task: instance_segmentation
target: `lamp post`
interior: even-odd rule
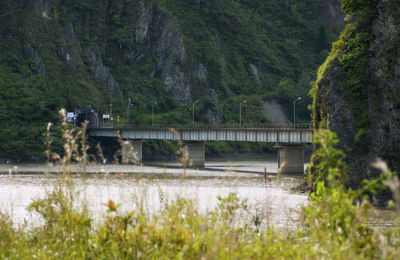
[[[293,112],[294,110],[293,115],[293,124],[295,128],[296,125],[296,121],[295,110],[295,106],[296,102],[302,100],[302,97],[299,97],[293,101]]]
[[[154,115],[153,117],[154,113],[154,106],[159,103],[156,101],[155,101],[152,106],[152,127],[153,125],[154,119],[153,121],[154,117]]]
[[[242,111],[241,113],[242,109],[242,103],[247,103],[247,100],[243,100],[245,101],[240,102],[240,109],[239,113],[240,123],[240,127],[242,124]]]
[[[94,122],[94,126],[98,126],[99,124],[98,113],[95,113],[95,111],[92,107],[91,112],[93,113],[95,120]]]
[[[127,112],[127,125],[129,125],[129,121],[130,113],[129,114],[130,110],[130,106],[134,105],[133,104],[132,101],[130,97],[128,97],[128,101]]]
[[[88,109],[91,109],[91,105],[88,105],[85,110],[86,110],[86,114],[85,121],[88,121]]]
[[[194,119],[195,121],[194,116],[194,108],[195,104],[196,104],[200,101],[198,100],[197,100],[193,103],[192,108],[192,123],[194,127]]]
[[[110,118],[112,127],[113,127],[113,123],[112,110],[112,103],[109,104]]]

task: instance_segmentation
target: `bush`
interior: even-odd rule
[[[325,130],[316,135],[318,148],[316,152],[321,162],[314,166],[321,176],[316,177],[315,191],[310,196],[310,204],[304,207],[302,217],[297,231],[290,228],[281,229],[270,226],[260,227],[260,219],[250,211],[248,203],[239,199],[234,193],[219,198],[219,203],[215,209],[201,214],[193,201],[181,197],[172,202],[160,197],[161,211],[153,215],[146,214],[140,207],[127,213],[120,212],[118,204],[111,200],[105,205],[108,210],[106,216],[96,225],[89,215],[83,202],[78,203],[79,193],[75,188],[68,171],[61,175],[53,190],[45,198],[34,201],[28,209],[41,215],[43,223],[35,227],[23,226],[17,229],[6,215],[0,213],[0,258],[40,258],[75,259],[98,258],[134,259],[138,258],[159,259],[202,259],[242,259],[289,258],[315,259],[326,258],[349,259],[360,258],[377,259],[396,258],[400,257],[400,228],[383,232],[370,228],[368,220],[368,209],[372,206],[360,196],[366,188],[371,191],[375,190],[376,182],[365,182],[364,190],[351,191],[343,186],[343,178],[346,174],[346,166],[343,162],[344,153],[332,147],[337,141],[334,134]],[[397,206],[400,199],[400,182],[387,168],[383,162],[377,162],[375,166],[383,171],[382,180],[391,187]],[[74,141],[67,138],[65,157],[61,161],[68,164],[72,155],[84,155],[87,148],[84,142],[77,151]],[[64,135],[69,134],[73,137],[70,130],[66,129]],[[72,148],[73,152],[67,152]]]

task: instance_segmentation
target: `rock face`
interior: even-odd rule
[[[130,89],[125,85],[134,85],[137,78],[148,80],[159,79],[163,85],[169,92],[175,105],[181,104],[192,105],[192,96],[202,96],[204,92],[209,93],[207,98],[211,105],[206,112],[211,122],[219,121],[221,117],[218,107],[222,97],[234,95],[240,93],[231,86],[243,81],[239,78],[231,81],[231,71],[234,66],[243,67],[242,71],[245,78],[254,78],[251,87],[261,92],[265,87],[267,78],[274,80],[278,78],[277,73],[268,74],[269,69],[260,63],[246,61],[247,65],[231,57],[226,57],[222,51],[221,36],[216,30],[212,34],[199,37],[215,38],[214,46],[203,47],[204,51],[208,53],[210,47],[215,47],[215,54],[208,57],[204,53],[195,58],[186,51],[192,47],[184,45],[193,43],[184,42],[183,29],[179,16],[170,10],[161,2],[152,0],[114,1],[85,1],[81,4],[77,3],[68,3],[56,0],[32,0],[29,7],[41,18],[37,20],[40,26],[28,29],[31,39],[31,49],[38,50],[38,46],[44,37],[38,34],[44,32],[55,38],[54,43],[49,49],[56,49],[60,60],[75,72],[85,71],[92,75],[102,87],[112,91],[118,97],[126,96]],[[320,20],[328,25],[342,21],[343,17],[338,0],[324,0],[315,5],[321,12]],[[134,63],[142,65],[148,57],[152,57],[152,71],[123,71],[134,75],[117,75],[114,69],[115,65],[130,66]],[[45,59],[42,63],[39,56],[30,51],[26,55],[32,58],[42,74],[45,65],[53,70],[55,66],[47,66]],[[215,4],[199,1],[194,8],[201,8],[207,11]],[[175,5],[184,6],[183,2]],[[101,60],[100,52],[104,56]],[[226,32],[226,27],[221,29]],[[119,46],[117,51],[114,46]],[[89,65],[89,69],[84,66]]]
[[[400,29],[400,2],[395,0],[380,0],[377,6],[377,12],[369,22],[363,22],[351,33],[347,32],[348,38],[342,37],[341,47],[337,50],[333,50],[325,64],[327,68],[324,74],[314,87],[315,93],[313,117],[315,126],[326,126],[335,132],[340,140],[339,147],[345,151],[347,155],[351,180],[350,185],[357,186],[362,178],[371,178],[378,173],[369,165],[378,157],[382,158],[389,163],[390,169],[400,171]],[[365,53],[359,54],[349,50],[350,43],[355,44],[362,37],[364,37]],[[356,66],[352,67],[345,62],[350,57]],[[353,87],[358,84],[363,87],[357,89]],[[358,73],[355,69],[363,69]]]
[[[188,105],[192,104],[191,95],[191,88],[188,75],[188,68],[186,60],[186,53],[182,35],[179,27],[175,20],[169,15],[161,10],[157,9],[155,14],[154,21],[155,27],[159,28],[156,42],[154,47],[157,58],[156,69],[160,74],[163,83],[166,88],[172,91],[174,98],[180,103],[188,104]]]
[[[195,1],[192,6],[189,2],[175,1],[138,0],[126,1],[121,0],[83,1],[31,0],[27,8],[20,6],[20,13],[27,13],[24,28],[27,37],[25,56],[33,60],[39,72],[53,79],[68,74],[71,88],[89,88],[97,100],[101,95],[108,96],[104,89],[110,91],[121,100],[134,92],[143,91],[139,86],[149,86],[146,81],[158,81],[172,99],[167,102],[177,107],[181,104],[192,105],[194,96],[204,107],[205,121],[218,123],[222,117],[219,110],[220,102],[228,96],[261,93],[266,89],[270,90],[283,74],[297,75],[298,71],[288,72],[274,61],[275,56],[285,52],[280,46],[267,46],[260,52],[265,42],[257,35],[262,33],[255,31],[243,36],[240,43],[234,45],[231,41],[248,31],[246,18],[238,24],[235,17],[231,17],[224,21],[223,15],[217,19],[218,9],[230,2],[228,1],[221,6],[213,1]],[[326,28],[344,19],[338,0],[322,0],[317,3],[303,3],[291,11],[302,14],[306,11],[312,13],[321,11],[321,18],[315,17],[315,21],[322,22]],[[238,10],[257,6],[264,8],[263,0],[255,3],[242,3]],[[196,22],[189,26],[191,18],[185,15],[186,11],[193,12],[202,23]],[[258,43],[244,40],[252,37],[260,38]],[[316,38],[312,35],[314,23],[310,23],[309,33],[311,38]],[[288,61],[298,56],[284,54]],[[312,50],[316,46],[306,46]],[[8,0],[10,7],[13,1]],[[287,50],[293,50],[292,46]]]
[[[30,44],[25,44],[25,54],[28,58],[32,59],[35,65],[39,74],[46,75],[46,70],[44,65],[41,59],[33,48]]]
[[[135,39],[137,43],[143,44],[149,33],[149,29],[151,25],[152,18],[153,16],[154,4],[152,3],[146,8],[144,1],[140,1],[138,5],[138,13],[139,13],[137,21],[136,19],[135,32]]]
[[[341,11],[341,7],[340,3],[336,0],[323,0],[321,4],[320,20],[324,23],[327,24],[332,24],[334,23],[343,21],[344,17],[344,13]]]
[[[157,4],[153,1],[147,1],[139,0],[136,5],[137,15],[134,16],[132,25],[134,38],[133,52],[129,54],[124,55],[126,60],[131,60],[139,61],[150,54],[156,56],[154,70],[149,77],[154,78],[154,75],[159,76],[163,84],[172,94],[174,99],[177,104],[181,103],[189,105],[192,104],[191,95],[191,87],[189,79],[189,75],[187,61],[186,52],[180,27],[174,18],[170,14],[159,8]]]
[[[370,122],[369,136],[372,137],[369,156],[368,160],[370,161],[379,156],[387,160],[393,170],[400,171],[400,29],[400,5],[399,1],[393,0],[391,1],[380,1],[378,8],[378,16],[374,21],[372,27],[372,32],[375,38],[371,45],[371,57],[368,62],[368,75],[370,75],[373,85],[368,90],[368,115]]]
[[[114,75],[108,64],[104,63],[100,53],[112,52],[112,65],[133,62],[141,62],[144,57],[154,56],[154,71],[148,75],[140,75],[140,77],[147,77],[151,79],[158,77],[166,89],[171,92],[175,104],[192,104],[191,93],[191,87],[186,52],[180,27],[174,17],[159,7],[155,1],[141,0],[129,1],[125,7],[117,6],[121,4],[116,2],[117,12],[111,16],[114,7],[110,0],[107,12],[101,13],[101,6],[92,7],[97,10],[96,17],[87,9],[77,10],[68,10],[68,4],[44,0],[36,0],[31,3],[34,12],[43,20],[51,20],[50,24],[58,28],[54,31],[61,31],[56,48],[58,57],[70,68],[75,71],[89,64],[89,71],[95,78],[101,86],[110,91],[117,97],[122,98],[123,93],[118,81],[119,77]],[[68,20],[63,24],[58,24],[52,11],[55,7],[59,8],[62,5],[66,12],[79,12],[75,14],[79,19],[75,19],[74,23]],[[34,61],[40,73],[46,74],[45,67],[39,56],[35,51],[35,45],[26,44],[26,56]],[[111,33],[107,31],[90,32],[91,24],[97,19],[104,23],[115,23],[119,29],[114,29]],[[113,40],[119,41],[119,48],[118,53],[109,47]],[[32,41],[37,42],[42,40],[36,36],[38,32],[34,32]],[[126,26],[122,27],[120,19],[127,19]],[[82,38],[83,31],[86,35],[85,43]],[[51,25],[44,30],[52,30]],[[88,47],[88,37],[92,38]],[[80,36],[75,30],[80,30]]]
[[[93,47],[88,50],[87,56],[89,57],[90,61],[90,66],[93,73],[96,78],[103,87],[110,91],[118,97],[121,99],[122,95],[118,88],[113,76],[109,71],[103,64],[101,56],[97,48]]]

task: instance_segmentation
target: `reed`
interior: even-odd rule
[[[362,191],[347,190],[339,180],[343,170],[342,153],[338,153],[333,146],[335,139],[334,133],[326,132],[317,135],[317,141],[321,144],[318,153],[323,163],[319,169],[326,178],[319,181],[315,192],[310,195],[310,203],[303,208],[300,221],[297,227],[277,228],[272,225],[262,225],[263,220],[268,219],[268,210],[262,205],[253,209],[234,193],[218,198],[219,203],[215,209],[207,212],[199,212],[195,202],[181,197],[175,200],[170,200],[162,190],[158,191],[160,206],[159,212],[149,214],[141,204],[141,192],[136,193],[136,207],[127,211],[122,210],[122,205],[109,199],[103,206],[108,210],[100,221],[91,217],[71,174],[69,166],[73,160],[83,164],[87,163],[87,145],[78,144],[78,140],[85,143],[84,130],[64,129],[63,137],[66,143],[64,157],[47,151],[48,158],[63,165],[64,172],[45,198],[34,200],[28,209],[41,216],[42,224],[34,226],[24,225],[16,226],[10,217],[3,213],[0,214],[0,259],[268,259],[400,259],[400,229],[374,230],[368,224],[370,203],[361,197]],[[374,165],[383,171],[381,182],[388,184],[395,195],[392,205],[399,205],[399,182],[396,176],[389,170],[384,162],[379,161]],[[376,185],[369,183],[365,189],[373,190]]]

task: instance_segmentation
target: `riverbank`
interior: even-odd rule
[[[317,182],[315,192],[309,196],[291,193],[289,188],[303,180],[302,176],[271,176],[271,180],[254,173],[265,167],[266,161],[250,161],[210,162],[205,169],[199,170],[178,168],[175,161],[172,166],[90,165],[84,166],[90,171],[90,167],[117,167],[116,173],[123,167],[130,169],[156,169],[161,172],[173,171],[171,174],[150,175],[133,173],[107,174],[69,174],[69,169],[77,165],[67,165],[60,174],[0,174],[0,195],[2,199],[0,213],[0,258],[56,258],[67,259],[104,258],[191,259],[228,259],[232,258],[247,259],[283,258],[316,259],[400,259],[400,228],[396,221],[389,227],[373,227],[372,206],[367,200],[360,200],[360,191],[347,190],[341,181],[340,169],[344,164],[336,158],[325,159],[336,152],[329,143],[320,147],[322,163],[319,167],[328,178]],[[380,165],[389,183],[397,183],[382,161]],[[271,161],[267,168],[277,169],[277,161]],[[399,206],[400,202],[396,197],[392,204]]]
[[[258,161],[253,159],[252,161],[212,161],[207,163],[204,169],[184,169],[175,162],[156,162],[150,165],[145,164],[141,166],[108,164],[89,164],[84,167],[77,164],[68,165],[68,168],[39,164],[19,164],[15,166],[0,164],[0,188],[0,196],[3,200],[0,204],[0,211],[14,206],[13,211],[17,212],[18,223],[23,223],[29,214],[26,209],[31,202],[38,197],[44,197],[46,192],[52,190],[56,187],[60,176],[62,181],[67,171],[73,173],[70,177],[79,195],[91,205],[91,217],[97,218],[104,214],[104,207],[100,205],[110,199],[118,203],[122,203],[125,209],[132,207],[132,198],[140,197],[143,203],[148,204],[147,210],[158,212],[158,204],[153,201],[162,195],[171,200],[175,200],[179,197],[195,200],[198,208],[202,210],[213,210],[218,203],[217,196],[225,196],[231,192],[236,193],[239,198],[248,201],[250,207],[258,207],[266,202],[270,210],[281,207],[297,211],[307,200],[307,196],[289,192],[291,187],[301,182],[302,178],[298,176],[283,176],[279,178],[272,176],[267,182],[261,174],[264,165],[273,170],[275,162],[271,161]],[[270,214],[276,225],[281,225],[289,215],[293,220],[297,213],[280,216],[283,212],[279,210]],[[46,172],[55,174],[42,174]]]
[[[387,225],[387,221],[377,221],[367,215],[360,205],[354,205],[351,197],[339,190],[332,194],[314,194],[309,202],[307,196],[288,192],[289,177],[272,179],[266,183],[260,175],[248,174],[239,177],[233,172],[222,172],[220,177],[202,178],[189,176],[176,178],[169,178],[131,174],[107,175],[89,175],[85,177],[74,175],[0,175],[0,195],[2,199],[0,206],[0,258],[55,258],[59,259],[114,258],[175,259],[179,258],[230,259],[234,258],[247,259],[283,258],[316,259],[330,258],[345,259],[387,259],[400,257],[400,249],[398,225],[392,223],[384,228],[369,228],[375,224]]]
[[[67,169],[59,164],[50,165],[46,163],[18,163],[0,164],[0,174],[16,173],[62,173],[66,170],[72,173],[124,173],[164,174],[165,173],[178,174],[183,172],[182,164],[175,160],[165,160],[161,161],[145,161],[139,166],[126,164],[112,163],[101,164],[92,162],[84,166],[77,163],[70,164]],[[234,173],[240,175],[241,173],[250,174],[263,175],[265,168],[268,174],[276,175],[278,171],[277,155],[273,153],[260,154],[236,154],[231,156],[227,156],[206,158],[205,167],[197,169],[189,168],[184,171],[186,175],[209,174],[217,172],[222,173]],[[308,165],[308,163],[305,163],[305,170]]]

